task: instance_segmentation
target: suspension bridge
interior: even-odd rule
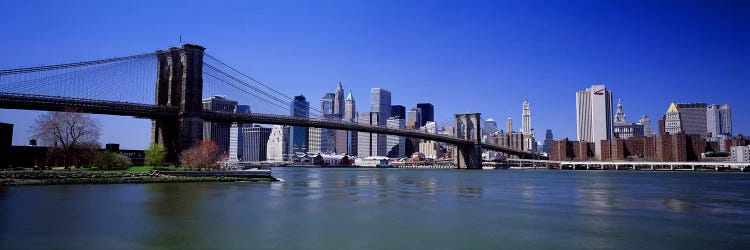
[[[482,165],[481,153],[483,149],[495,151],[525,159],[539,159],[538,154],[495,145],[481,143],[480,113],[455,114],[455,136],[432,133],[418,130],[400,129],[325,119],[321,111],[311,108],[310,114],[302,116],[292,115],[295,111],[290,107],[291,97],[244,73],[205,52],[205,48],[197,45],[186,44],[181,46],[149,53],[91,61],[23,68],[0,70],[0,108],[48,111],[72,111],[85,113],[126,116],[152,120],[151,142],[165,144],[168,160],[174,160],[181,151],[203,139],[203,122],[272,124],[321,128],[401,136],[447,143],[455,146],[454,163],[460,168],[480,169]],[[203,110],[202,99],[215,95],[222,95],[249,105],[254,109],[251,113],[222,112]]]

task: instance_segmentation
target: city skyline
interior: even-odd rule
[[[77,18],[73,7],[57,3],[37,6],[39,15],[62,19],[59,30],[38,34],[25,31],[44,27],[44,18],[29,21],[24,30],[9,26],[6,34],[15,38],[0,41],[0,68],[10,68],[120,56],[177,43],[176,38],[182,34],[183,41],[207,46],[209,52],[222,58],[279,89],[291,89],[310,97],[317,97],[329,92],[334,84],[342,81],[356,96],[367,97],[369,88],[384,88],[393,92],[392,103],[410,108],[421,102],[435,103],[435,120],[446,120],[455,113],[482,112],[482,119],[510,117],[520,121],[516,108],[525,95],[534,105],[534,128],[539,131],[553,129],[557,138],[575,138],[574,91],[596,84],[603,84],[614,91],[613,99],[623,99],[630,117],[650,116],[654,122],[663,116],[671,100],[681,103],[731,104],[732,108],[732,130],[734,134],[747,133],[750,122],[748,112],[750,105],[744,101],[742,91],[728,91],[745,85],[750,77],[744,70],[750,50],[745,46],[750,40],[746,32],[748,14],[735,11],[743,8],[732,4],[703,4],[685,5],[667,2],[655,4],[675,10],[673,14],[664,16],[640,3],[622,3],[617,10],[607,4],[592,2],[585,7],[573,4],[551,3],[554,7],[575,13],[567,17],[534,15],[535,20],[523,17],[524,13],[540,11],[541,4],[495,3],[483,5],[454,6],[445,2],[436,2],[423,9],[413,3],[404,3],[397,8],[387,3],[369,5],[364,9],[347,4],[322,8],[319,14],[304,13],[283,4],[255,3],[269,9],[258,17],[250,16],[248,23],[270,20],[280,31],[274,34],[262,28],[249,30],[248,34],[239,35],[232,31],[250,29],[248,24],[234,24],[218,30],[210,30],[206,25],[222,21],[207,19],[207,24],[170,33],[147,28],[154,23],[173,21],[159,19],[156,11],[145,10],[144,19],[126,22],[110,18],[106,25],[133,27],[129,29],[116,29]],[[145,148],[148,143],[149,122],[126,117],[94,116],[102,121],[104,130],[100,143],[121,143],[124,148]],[[31,111],[0,110],[0,122],[17,124],[13,144],[22,145],[28,142],[27,128],[40,112]],[[82,7],[86,10],[109,9],[108,16],[121,17],[128,14],[113,3],[93,3]],[[349,24],[320,18],[332,13],[347,13],[342,18],[358,20]],[[0,23],[27,19],[17,14],[0,10]],[[431,38],[459,30],[467,34],[469,38],[452,38],[438,41]],[[293,40],[292,30],[301,30],[317,35],[303,42]],[[395,20],[388,22],[372,21],[378,11],[390,13]],[[499,19],[487,10],[506,9],[518,13]],[[7,2],[4,9],[31,9],[33,4]],[[271,17],[274,10],[295,14],[289,21]],[[630,16],[652,21],[648,26],[638,22],[618,22]],[[339,38],[344,46],[326,45],[323,37]],[[598,14],[583,17],[593,9],[607,9],[609,17]],[[514,20],[524,23],[519,29],[503,24],[502,20]],[[455,7],[463,10],[465,14],[446,13],[435,11]],[[403,27],[398,22],[410,17],[412,12],[416,21]],[[301,22],[311,19],[315,25],[330,27],[329,32]],[[491,43],[479,42],[475,37],[486,33]],[[67,27],[80,27],[81,32],[65,32]],[[104,32],[102,37],[86,36],[90,32]],[[476,20],[463,20],[462,15],[476,15]],[[562,30],[556,31],[555,21],[563,22]],[[570,26],[583,21],[600,24]],[[180,7],[190,11],[198,7],[187,5]],[[701,22],[687,22],[688,16]],[[46,41],[42,43],[24,43],[24,41]],[[525,31],[536,27],[538,33]],[[503,91],[476,91],[476,89],[499,90]],[[370,32],[358,32],[366,26]],[[143,37],[135,43],[131,37]],[[481,29],[482,23],[493,24]],[[586,53],[570,53],[586,49]],[[475,62],[461,65],[464,60]],[[119,30],[115,34],[104,30]]]

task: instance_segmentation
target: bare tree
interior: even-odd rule
[[[61,149],[64,163],[67,166],[72,163],[70,159],[75,159],[73,151],[79,148],[88,148],[92,145],[99,145],[98,140],[101,133],[100,124],[88,115],[76,112],[77,110],[72,109],[61,112],[47,112],[43,113],[39,116],[31,127],[32,137],[38,139],[45,145],[54,146]]]
[[[183,151],[180,155],[180,162],[183,166],[188,167],[211,168],[219,166],[216,164],[218,147],[214,141],[209,140],[205,140],[198,143]]]

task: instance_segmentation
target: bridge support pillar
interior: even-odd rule
[[[457,149],[454,157],[457,168],[468,169],[482,169],[482,164],[481,131],[480,125],[481,117],[481,113],[470,113],[468,114],[455,114],[456,122],[456,133],[457,137],[462,139],[471,140],[474,144],[462,145],[457,145],[456,149]]]
[[[167,151],[166,162],[173,163],[178,163],[179,153],[203,139],[203,119],[197,114],[202,112],[202,96],[203,84],[202,73],[204,48],[196,45],[187,44],[180,47],[171,48],[167,51],[156,51],[158,57],[155,101],[156,105],[173,106],[179,109],[178,115],[159,118],[152,121],[152,143],[163,144]]]

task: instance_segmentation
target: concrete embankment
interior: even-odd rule
[[[62,172],[32,171],[8,171],[4,172],[0,172],[0,185],[48,185],[71,184],[108,184],[131,183],[158,183],[201,182],[231,182],[238,181],[267,182],[276,181],[278,180],[270,175],[270,171],[261,173],[226,173],[229,172],[245,172],[243,171],[183,171],[191,173],[181,174],[175,174],[155,172],[141,173],[92,171],[88,172],[80,171]]]

